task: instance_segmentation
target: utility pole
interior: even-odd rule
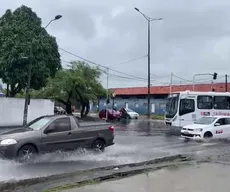
[[[173,73],[171,71],[170,80],[170,95],[172,92],[172,85]]]
[[[147,100],[148,106],[148,112],[147,114],[149,119],[150,117],[150,112],[151,114],[150,107],[150,98],[151,97],[150,93],[151,95],[150,90],[150,69],[151,71],[150,66],[150,47],[151,49],[150,44],[150,20],[148,20],[148,102]]]
[[[30,46],[30,51],[28,61],[29,61],[28,66],[28,75],[26,88],[26,92],[24,108],[23,119],[23,125],[24,127],[27,123],[28,113],[28,108],[30,97],[29,93],[30,91],[31,75],[32,66],[33,58],[33,43],[34,41],[33,38]],[[60,15],[58,15],[48,23],[45,28],[47,28],[50,24],[51,23],[56,20],[60,19],[62,16]]]
[[[226,73],[225,78],[225,89],[227,93],[228,91],[228,75]]]
[[[108,109],[109,95],[109,68],[106,68],[107,78],[107,86],[106,99],[106,122],[108,119]]]
[[[147,115],[149,119],[150,117],[150,113],[151,113],[150,109],[151,109],[150,99],[151,95],[150,94],[150,89],[151,85],[150,84],[150,69],[151,71],[150,66],[150,42],[151,44],[150,39],[150,22],[153,21],[160,20],[164,20],[161,18],[156,18],[158,19],[151,18],[147,16],[143,13],[137,8],[133,8],[137,11],[142,15],[143,15],[148,22],[148,91],[147,100],[148,106]]]
[[[33,41],[30,47],[30,54],[28,60],[29,60],[28,67],[28,75],[26,89],[25,101],[24,108],[23,124],[24,127],[27,123],[28,109],[29,101],[30,97],[29,99],[30,85],[31,81],[31,77],[32,61],[33,63],[32,57],[33,59],[32,47]]]

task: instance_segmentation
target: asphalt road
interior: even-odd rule
[[[154,128],[145,121],[133,121],[128,124],[124,123],[116,126],[116,134],[115,145],[107,148],[104,153],[93,153],[85,150],[73,152],[48,154],[39,156],[32,162],[25,164],[20,164],[13,161],[0,160],[0,181],[4,181],[13,179],[17,180],[42,176],[52,175],[86,169],[111,165],[130,163],[138,162],[175,154],[185,154],[189,153],[194,154],[199,158],[213,158],[217,160],[221,158],[221,160],[229,160],[229,142],[218,141],[209,143],[199,143],[193,142],[185,143],[179,136],[168,136],[164,133],[167,131],[163,128]]]

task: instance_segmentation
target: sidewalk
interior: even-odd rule
[[[152,191],[161,192],[215,192],[219,191],[224,192],[230,192],[230,166],[220,164],[216,164],[204,164],[173,169],[163,169],[148,173],[142,174],[119,180],[112,181],[108,182],[71,189],[65,190],[65,192],[126,192],[130,191],[135,192],[154,192]]]

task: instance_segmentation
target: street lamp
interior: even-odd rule
[[[61,16],[63,15],[56,15],[54,19],[50,20],[50,22],[45,26],[45,30],[53,21],[58,20],[63,17]]]
[[[163,18],[151,18],[147,16],[143,13],[137,8],[133,8],[137,11],[148,21],[148,112],[147,114],[149,119],[150,117],[150,22],[153,21],[159,20],[163,20]]]
[[[27,123],[28,111],[29,100],[30,96],[29,94],[30,90],[31,77],[32,61],[33,54],[32,52],[33,38],[32,41],[30,48],[30,55],[28,59],[29,59],[28,74],[27,83],[26,90],[25,101],[24,108],[23,121],[23,125],[24,127]],[[56,15],[54,19],[53,19],[46,25],[45,30],[50,24],[50,23],[61,18],[63,16],[59,15]]]

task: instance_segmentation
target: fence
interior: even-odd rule
[[[8,98],[0,97],[0,126],[19,126],[23,124],[23,119],[24,105],[25,99],[21,98]],[[50,115],[54,114],[54,104],[55,103],[50,100],[42,99],[32,99],[30,100],[30,104],[28,107],[28,122],[40,116],[45,115]]]

